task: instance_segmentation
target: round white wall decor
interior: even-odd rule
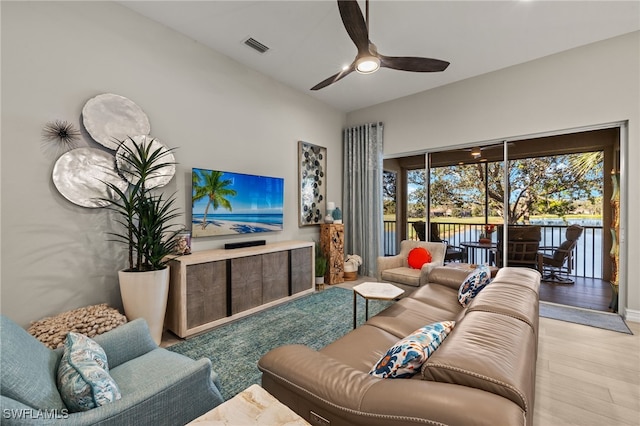
[[[139,106],[127,98],[116,94],[102,94],[88,100],[83,107],[82,116],[84,127],[94,140],[109,149],[116,150],[122,141],[130,136],[141,135],[146,135],[150,133],[150,124],[147,116]]]
[[[62,155],[55,163],[52,175],[53,182],[57,189],[65,198],[73,203],[83,207],[96,208],[108,206],[109,202],[103,199],[115,201],[119,200],[118,194],[108,187],[105,182],[114,183],[123,193],[128,187],[129,183],[119,176],[115,168],[115,159],[113,155],[96,148],[81,147],[71,150]]]

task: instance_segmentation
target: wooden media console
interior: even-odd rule
[[[314,243],[305,241],[284,241],[259,246],[233,249],[217,249],[197,252],[176,258],[170,262],[171,274],[165,327],[180,337],[185,338],[225,323],[314,291]]]

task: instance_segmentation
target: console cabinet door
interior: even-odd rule
[[[231,266],[231,315],[262,305],[262,255],[234,258],[230,260]]]
[[[289,251],[281,251],[279,252],[267,253],[262,255],[262,283],[263,289],[262,298],[262,302],[266,303],[289,296]]]
[[[296,249],[290,250],[291,262],[290,261],[291,273],[291,293],[295,294],[299,292],[313,288],[313,284],[311,280],[314,275],[314,271],[312,271],[312,248],[308,247]]]
[[[227,316],[227,284],[226,261],[216,261],[186,266],[186,272],[187,278],[186,280],[187,328],[193,328],[198,326]]]

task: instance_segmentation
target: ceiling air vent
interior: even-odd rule
[[[262,54],[268,51],[269,47],[261,43],[253,38],[250,37],[244,41],[244,44],[252,48]]]

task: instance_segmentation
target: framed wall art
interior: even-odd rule
[[[298,144],[299,192],[299,226],[319,225],[323,222],[323,218],[326,208],[326,148],[308,143],[300,140]]]

